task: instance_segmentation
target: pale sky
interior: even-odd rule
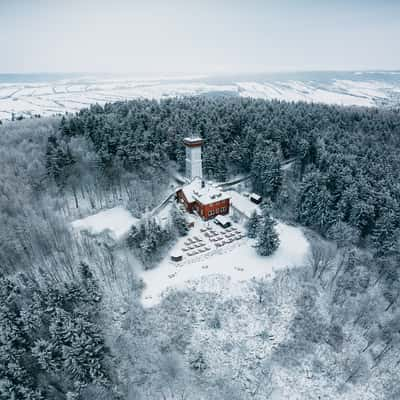
[[[195,0],[0,0],[0,73],[63,72],[96,72],[150,74],[192,74],[264,72],[286,70],[307,70],[400,69],[400,0]]]

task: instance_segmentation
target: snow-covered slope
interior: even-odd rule
[[[26,82],[8,77],[4,79],[0,74],[0,119],[11,119],[13,112],[16,116],[47,115],[52,115],[56,113],[75,112],[94,103],[102,104],[115,101],[138,98],[160,99],[169,97],[208,94],[223,94],[236,96],[295,101],[318,102],[332,104],[366,106],[387,106],[400,104],[400,72],[365,73],[359,72],[301,73],[253,76],[209,77],[200,76],[196,77],[160,78],[155,79],[84,77],[67,77],[63,79],[56,79],[50,76],[48,82],[41,77],[36,80],[31,78]]]

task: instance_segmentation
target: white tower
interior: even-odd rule
[[[191,182],[194,178],[198,178],[202,179],[202,166],[201,151],[201,147],[204,141],[199,137],[188,137],[184,139],[184,143],[186,148],[186,176]]]

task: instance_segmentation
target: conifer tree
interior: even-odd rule
[[[173,225],[177,231],[180,236],[186,236],[189,230],[187,222],[184,213],[176,207],[173,207],[171,211],[171,216]]]
[[[253,184],[255,190],[264,195],[270,196],[273,201],[276,197],[282,184],[282,174],[280,162],[278,154],[277,155],[276,145],[269,141],[262,141],[259,139],[260,144],[255,153],[251,169]]]
[[[247,234],[249,238],[255,238],[257,235],[257,231],[259,227],[261,220],[261,216],[255,211],[254,211],[246,223]]]
[[[270,215],[268,211],[265,211],[258,230],[257,234],[257,238],[256,247],[258,254],[264,256],[268,256],[272,254],[279,246],[280,242],[279,236],[275,229],[276,222]]]
[[[305,176],[301,186],[298,199],[297,212],[298,220],[305,225],[316,228],[320,231],[325,232],[335,220],[335,210],[332,197],[326,186],[325,178],[320,172],[312,172]]]
[[[399,238],[398,218],[394,212],[390,211],[383,214],[377,221],[371,235],[373,244],[376,249],[376,252],[379,256],[392,254],[399,251],[398,246]]]

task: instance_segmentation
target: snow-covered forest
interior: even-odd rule
[[[392,400],[400,398],[400,285],[398,264],[400,259],[400,110],[335,106],[226,97],[199,97],[158,100],[135,100],[92,106],[73,115],[4,122],[0,127],[0,399],[301,399]],[[140,300],[144,285],[139,273],[146,265],[156,269],[161,253],[185,233],[184,215],[173,214],[169,225],[160,227],[149,212],[170,194],[173,172],[184,171],[183,138],[189,134],[204,137],[203,168],[206,177],[220,182],[249,175],[252,189],[267,198],[270,206],[261,219],[254,214],[247,225],[249,236],[258,234],[257,244],[266,256],[279,245],[279,238],[271,236],[275,218],[302,228],[310,244],[310,255],[304,265],[278,271],[271,280],[257,279],[247,282],[240,292],[232,293],[231,282],[221,276],[214,277],[218,291],[171,290],[158,305],[145,309]],[[116,238],[106,232],[98,235],[72,229],[71,222],[96,212],[123,205],[140,224]],[[293,159],[290,169],[281,169],[282,162]]]

